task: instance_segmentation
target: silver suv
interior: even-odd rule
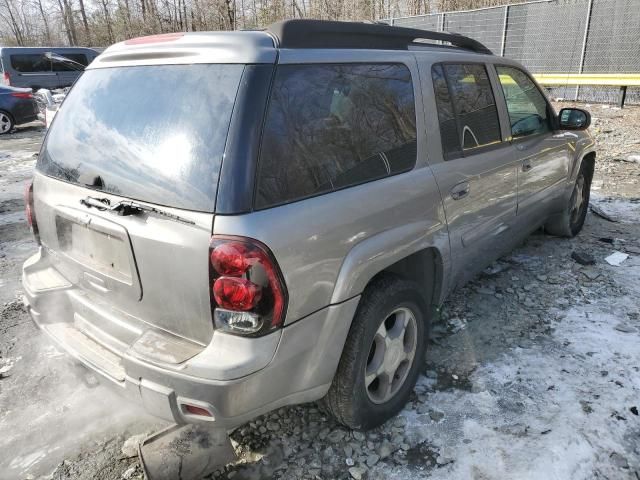
[[[275,24],[263,31],[173,34],[139,38],[112,46],[90,65],[66,98],[42,146],[33,182],[27,190],[27,215],[40,244],[39,252],[24,263],[23,284],[33,321],[66,351],[157,416],[180,423],[201,422],[231,428],[282,405],[320,400],[343,425],[364,430],[380,424],[403,408],[423,366],[430,318],[448,293],[542,226],[555,235],[574,236],[581,230],[586,214],[595,156],[588,112],[564,108],[557,116],[541,89],[520,64],[491,54],[482,44],[463,36],[371,24],[295,20]]]

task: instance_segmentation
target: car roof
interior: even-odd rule
[[[493,54],[488,48],[476,40],[459,34],[393,26],[379,23],[328,21],[320,20],[297,19],[277,22],[267,27],[266,31],[276,38],[280,48],[317,48],[407,50],[408,46],[418,41],[435,41],[448,42],[454,47],[485,54]]]
[[[157,64],[219,63],[275,63],[280,49],[365,50],[405,50],[424,49],[436,51],[459,51],[491,55],[491,51],[479,42],[461,35],[366,23],[296,19],[275,23],[263,30],[255,30],[224,32],[181,32],[140,37],[115,44],[104,51],[88,68],[92,69],[109,67]],[[451,43],[451,45],[418,43],[426,41]]]
[[[234,31],[232,32],[195,32],[162,34],[136,38],[114,44],[108,48],[90,65],[89,69],[123,66],[162,64],[219,63],[274,63],[277,57],[277,51],[275,42],[272,36],[263,31]]]

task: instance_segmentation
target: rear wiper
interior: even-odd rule
[[[105,198],[97,198],[88,196],[83,199],[79,200],[81,204],[86,206],[89,208],[95,208],[101,211],[106,210],[110,208],[110,203],[109,199]]]
[[[184,223],[194,225],[195,222],[180,216],[158,208],[142,204],[132,201],[121,201],[111,206],[110,211],[116,212],[119,216],[138,215],[144,212],[149,213],[149,212]]]
[[[96,208],[101,211],[107,211],[115,213],[120,216],[139,215],[143,213],[153,213],[177,221],[187,224],[195,225],[195,222],[180,216],[158,208],[146,205],[130,200],[118,202],[112,205],[108,198],[97,198],[88,196],[80,201],[80,203],[90,208]]]

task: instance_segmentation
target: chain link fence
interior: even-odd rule
[[[538,0],[531,2],[463,11],[445,12],[409,17],[390,18],[386,21],[392,25],[458,33],[474,38],[482,42],[496,54],[519,61],[535,74],[640,74],[640,0]],[[568,84],[548,88],[552,97],[589,102],[616,102],[620,88],[616,86],[575,86]],[[626,104],[640,104],[640,87],[628,87]]]

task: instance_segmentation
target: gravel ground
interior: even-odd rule
[[[615,222],[589,213],[584,230],[576,239],[559,239],[536,232],[520,247],[449,298],[434,326],[423,372],[409,404],[398,417],[370,433],[351,432],[332,422],[315,404],[284,408],[255,420],[233,432],[232,440],[241,460],[214,478],[405,479],[415,478],[452,479],[640,479],[640,347],[640,157],[640,108],[617,109],[593,104],[593,131],[597,134],[598,154],[592,205]],[[153,431],[163,425],[128,404],[75,368],[37,333],[15,296],[19,294],[19,266],[34,248],[22,212],[22,184],[30,173],[43,130],[33,124],[0,141],[0,344],[0,478],[113,479],[143,477],[137,459],[121,447],[129,436]],[[618,266],[609,265],[604,259],[617,250],[630,256]],[[571,257],[575,252],[593,256],[595,265],[582,265]]]

